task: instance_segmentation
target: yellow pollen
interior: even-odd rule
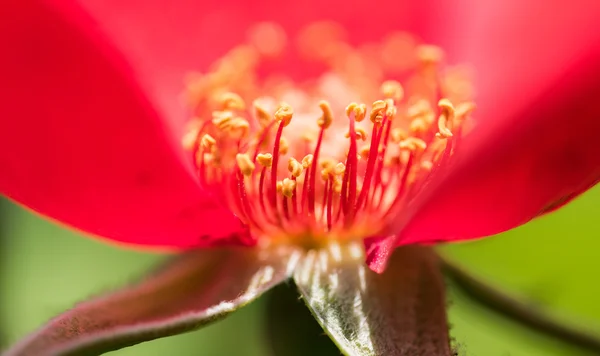
[[[395,105],[394,106],[394,101],[391,99],[387,99],[385,100],[386,104],[386,108],[385,115],[389,118],[387,119],[392,120],[395,116],[397,112],[397,109]]]
[[[463,119],[467,116],[471,114],[476,108],[476,107],[475,103],[471,102],[465,102],[467,103],[462,103],[455,107],[455,117],[458,118]]]
[[[363,141],[366,141],[367,139],[367,133],[365,129],[361,127],[357,127],[355,131],[357,139],[359,139]],[[348,130],[345,135],[346,138],[350,138],[350,133]]]
[[[429,115],[433,114],[433,112],[430,104],[427,100],[421,99],[415,103],[408,108],[407,113],[409,118],[413,119],[421,117],[425,117]]]
[[[394,80],[386,80],[381,86],[381,92],[385,98],[388,98],[394,100],[394,102],[399,102],[404,96],[404,90],[399,82]]]
[[[245,110],[246,106],[244,101],[239,94],[228,92],[222,95],[220,99],[220,103],[223,110]]]
[[[313,157],[315,157],[311,154],[307,154],[302,160],[302,165],[305,169],[311,166],[313,161]]]
[[[224,126],[228,128],[227,129],[234,137],[238,138],[247,136],[249,132],[249,125],[248,121],[243,118],[239,117],[237,117],[225,124]]]
[[[359,150],[359,156],[364,159],[367,159],[368,156],[370,151],[370,145],[364,145],[366,146],[362,146]]]
[[[326,169],[334,169],[332,168],[336,165],[336,161],[334,159],[328,158],[324,158],[326,159],[321,159],[319,163],[321,167],[321,168]]]
[[[255,165],[247,154],[237,154],[236,157],[237,164],[240,170],[244,176],[250,176],[254,170],[255,169]]]
[[[290,157],[288,161],[288,171],[295,177],[299,177],[302,173],[304,167],[303,167],[302,163],[298,162],[295,158],[291,157]]]
[[[306,142],[313,142],[316,140],[316,136],[314,133],[310,132],[306,132],[302,134],[301,138]]]
[[[346,114],[349,118],[353,113],[354,115],[354,121],[359,122],[363,121],[366,116],[367,108],[365,104],[360,104],[353,102],[346,107]]]
[[[454,107],[451,102],[447,99],[441,99],[438,104],[441,110],[441,113],[438,120],[438,127],[439,131],[436,135],[436,137],[446,139],[452,137],[453,135],[451,131],[448,127],[452,122],[455,115],[455,111]]]
[[[265,153],[263,154],[258,154],[257,157],[257,162],[264,167],[270,168],[272,165],[273,157],[271,153]]]
[[[399,143],[399,147],[402,149],[406,149],[412,151],[421,152],[425,150],[427,146],[427,144],[421,139],[414,137],[408,137]]]
[[[322,116],[321,117],[318,121],[318,126],[324,129],[326,129],[330,126],[333,121],[333,115],[332,110],[330,104],[326,101],[323,100],[319,102],[319,106],[322,112]]]
[[[289,149],[289,145],[288,140],[284,137],[283,136],[280,140],[279,153],[283,155],[287,154]]]
[[[410,127],[410,131],[416,135],[420,135],[428,131],[428,130],[430,126],[425,120],[420,118],[416,118],[411,122]]]
[[[273,118],[272,117],[268,112],[261,104],[258,100],[254,100],[253,103],[254,113],[255,117],[261,126],[264,127],[266,126],[271,122]]]
[[[292,180],[288,178],[286,178],[280,183],[282,183],[281,192],[281,194],[287,197],[292,197],[293,194],[296,187],[296,181]]]
[[[218,129],[225,130],[228,126],[229,122],[234,118],[233,113],[230,111],[214,111],[212,114],[213,117],[212,122]]]
[[[421,45],[417,47],[417,56],[422,64],[438,64],[443,60],[444,54],[443,50],[439,47],[434,45]]]
[[[341,162],[337,164],[336,165],[334,169],[334,174],[337,175],[341,175],[345,172],[346,168],[344,164],[344,163]]]
[[[391,130],[391,138],[392,142],[397,144],[398,143],[404,139],[408,137],[408,134],[403,130],[399,128],[395,128]]]
[[[386,110],[387,104],[385,101],[381,100],[376,100],[372,105],[372,107],[370,117],[371,122],[376,123],[381,123],[383,119],[383,114]]]
[[[210,189],[249,229],[251,238],[261,245],[278,244],[300,245],[308,249],[321,248],[333,240],[339,243],[377,235],[419,194],[427,188],[426,179],[439,173],[437,167],[449,164],[465,145],[458,138],[468,133],[473,125],[471,114],[475,108],[469,67],[446,65],[442,48],[430,45],[421,45],[417,37],[401,32],[389,33],[379,42],[361,44],[356,47],[348,41],[344,26],[324,21],[296,31],[298,38],[288,38],[283,27],[272,22],[251,24],[246,41],[231,49],[203,73],[195,73],[186,78],[185,97],[190,105],[191,119],[181,143],[191,154],[200,183]],[[282,71],[268,73],[271,63],[280,69],[289,68],[288,55],[296,54],[325,69],[313,77],[299,79]]]
[[[341,193],[342,187],[342,181],[339,177],[335,177],[337,178],[334,178],[334,184],[333,188],[334,190],[337,194]]]
[[[216,147],[216,145],[215,147],[216,141],[213,137],[208,134],[204,134],[201,139],[201,145],[203,149],[212,153]]]
[[[391,166],[398,165],[402,162],[400,162],[400,158],[399,154],[388,158],[384,161],[384,165],[389,167]]]
[[[292,119],[293,113],[293,109],[289,104],[285,103],[281,103],[278,108],[274,115],[275,119],[279,122],[283,122],[284,127],[289,125]]]

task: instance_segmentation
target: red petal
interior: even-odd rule
[[[345,25],[353,42],[378,39],[392,30],[412,30],[429,39],[434,37],[433,32],[442,28],[431,24],[438,24],[448,18],[440,15],[444,10],[433,0],[412,1],[408,0],[380,0],[375,6],[371,0],[355,0],[350,4],[345,0],[326,1],[316,0],[274,2],[269,0],[247,1],[231,0],[209,1],[185,0],[80,0],[82,4],[116,43],[143,78],[148,92],[167,114],[168,118],[180,124],[186,117],[178,100],[184,76],[191,70],[203,70],[228,50],[246,40],[245,32],[256,21],[274,21],[282,25],[292,38],[302,26],[314,21],[325,19],[337,21]],[[307,65],[289,52],[284,61],[286,74],[298,77],[306,73]]]
[[[595,24],[600,13],[600,3],[591,1],[545,4],[513,0],[500,2],[473,2],[469,9],[474,18],[465,22],[462,53],[454,54],[475,64],[479,77],[476,119],[480,122],[478,129],[466,139],[457,163],[446,177],[432,182],[430,190],[419,198],[410,209],[396,219],[389,230],[401,232],[398,244],[461,240],[492,235],[522,224],[539,215],[560,206],[595,184],[600,177],[600,147],[595,141],[600,128],[600,119],[594,99],[600,88],[600,35]],[[372,239],[366,243],[375,257],[372,262],[373,267],[384,265],[390,252],[387,239]]]
[[[600,89],[600,40],[582,56],[578,58],[562,76],[547,87],[545,92],[516,115],[487,123],[464,145],[465,154],[447,178],[416,206],[421,208],[404,229],[401,243],[437,240],[449,240],[473,238],[494,234],[524,223],[566,201],[597,183],[600,178],[600,147],[597,143],[597,134],[600,130],[600,119],[596,103],[596,96]]]
[[[88,232],[131,244],[184,247],[206,244],[199,239],[211,234],[227,235],[239,226],[233,217],[218,210],[198,187],[180,155],[177,143],[151,104],[141,91],[130,68],[99,32],[87,15],[73,5],[61,5],[22,0],[3,7],[0,18],[0,47],[9,49],[0,56],[0,107],[2,115],[0,127],[0,190],[9,197],[39,212]]]

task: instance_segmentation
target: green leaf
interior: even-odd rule
[[[294,274],[294,280],[302,296],[317,320],[345,355],[391,356],[400,355],[453,355],[449,345],[448,326],[446,320],[444,283],[438,264],[438,259],[431,249],[417,246],[408,246],[397,249],[393,255],[386,271],[382,274],[375,274],[365,266],[361,247],[350,245],[343,247],[335,244],[329,248],[309,253]]]
[[[267,290],[288,278],[300,254],[296,250],[259,250],[246,248],[191,251],[176,258],[135,285],[82,303],[53,319],[36,332],[24,339],[3,355],[8,356],[79,355],[96,355],[158,338],[191,331],[223,317],[255,299]]]

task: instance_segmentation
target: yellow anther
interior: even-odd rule
[[[401,101],[404,95],[404,91],[403,88],[399,82],[394,80],[389,80],[384,82],[381,86],[381,91],[384,97],[394,100],[396,102]]]
[[[415,118],[410,124],[409,128],[412,133],[418,135],[420,135],[428,131],[429,127],[429,125],[424,119],[420,118]]]
[[[295,177],[299,177],[302,173],[304,167],[303,167],[302,163],[298,162],[295,158],[291,157],[290,157],[288,161],[288,171]]]
[[[336,164],[334,168],[334,174],[336,175],[340,175],[344,174],[346,167],[344,163],[340,162],[341,163]]]
[[[237,117],[230,121],[228,125],[228,129],[240,137],[246,137],[250,131],[250,127],[248,121],[243,118],[239,117]]]
[[[400,149],[403,149],[413,151],[420,152],[424,151],[427,147],[427,144],[421,139],[414,137],[408,137],[400,142],[399,145]]]
[[[340,192],[341,194],[343,180],[337,177],[335,177],[333,183],[334,183],[333,186],[334,191],[339,194]]]
[[[355,127],[355,131],[357,139],[359,139],[363,141],[366,141],[367,137],[367,133],[365,129],[361,127]],[[345,133],[345,137],[348,138],[350,138],[350,133],[349,131]]]
[[[236,157],[237,164],[240,170],[244,176],[250,176],[255,168],[254,164],[248,155],[249,154],[237,154]]]
[[[358,154],[359,152],[360,157],[364,158],[362,159],[367,159],[369,155],[370,151],[370,145],[365,145],[360,148]]]
[[[235,93],[231,92],[227,92],[222,94],[220,98],[220,103],[223,110],[245,110],[246,106],[244,101],[241,96]]]
[[[417,56],[419,60],[422,64],[438,64],[443,60],[444,54],[443,50],[439,47],[434,45],[421,45],[417,47]]]
[[[318,119],[317,123],[320,128],[326,129],[330,126],[333,121],[333,112],[330,105],[327,101],[323,100],[319,102],[319,106],[322,112],[322,116]]]
[[[276,184],[276,190],[279,194],[280,192],[281,194],[283,185],[282,181],[277,181]]]
[[[212,122],[218,129],[223,130],[227,129],[229,125],[229,123],[234,117],[232,112],[230,111],[214,111],[212,114],[213,117]]]
[[[253,102],[254,114],[257,120],[262,127],[266,126],[272,121],[272,117],[264,107],[260,104],[259,100],[254,100]]]
[[[396,144],[408,137],[408,134],[406,132],[399,128],[395,128],[391,130],[391,138],[392,142],[396,143]]]
[[[288,178],[286,178],[280,183],[282,183],[281,192],[281,194],[287,197],[292,197],[295,189],[296,187],[296,181],[293,180]]]
[[[316,137],[317,138],[315,134],[311,132],[306,132],[300,137],[306,142],[312,142],[316,141]]]
[[[465,102],[467,103],[462,103],[456,106],[455,111],[455,117],[457,118],[461,118],[461,119],[471,114],[471,112],[475,110],[477,108],[476,107],[475,103],[471,102]]]
[[[281,137],[279,144],[279,153],[283,155],[287,154],[289,149],[289,144],[286,138],[285,137]]]
[[[391,99],[387,99],[385,100],[386,104],[386,109],[385,114],[389,120],[393,120],[397,112],[397,109],[395,105],[394,106],[394,101]]]
[[[293,114],[293,109],[289,104],[285,103],[281,103],[276,111],[274,115],[275,119],[279,122],[283,122],[283,125],[286,126],[290,124]]]
[[[214,152],[216,141],[213,137],[208,134],[204,134],[201,139],[201,145],[204,150],[210,152]]]
[[[430,104],[428,100],[420,99],[410,106],[407,111],[408,117],[412,119],[419,117],[421,117],[427,115],[432,112],[432,109]]]
[[[312,164],[314,158],[312,154],[307,154],[302,160],[302,166],[305,168],[307,168],[313,165]]]
[[[334,159],[330,158],[324,158],[319,161],[319,163],[320,167],[324,169],[333,169],[334,165],[335,167],[336,162]]]
[[[270,168],[272,165],[273,157],[271,153],[266,153],[264,154],[258,154],[257,157],[257,162],[264,167]]]
[[[384,165],[388,167],[400,164],[400,156],[398,155],[394,155],[396,156],[387,157],[384,161]]]
[[[436,137],[446,139],[454,136],[448,126],[453,124],[452,123],[455,115],[455,111],[454,107],[448,99],[444,98],[439,101],[438,105],[441,109],[441,113],[438,119],[438,127],[439,131],[436,135]]]
[[[321,179],[325,181],[329,179],[331,174],[333,173],[331,168],[325,168],[321,170]]]
[[[386,109],[387,105],[385,101],[381,100],[377,100],[372,104],[372,108],[371,112],[370,117],[371,122],[376,123],[381,123],[383,119],[383,115]]]
[[[367,108],[365,104],[360,104],[353,102],[346,107],[346,114],[349,118],[353,113],[354,115],[354,120],[357,122],[361,122],[366,116]]]

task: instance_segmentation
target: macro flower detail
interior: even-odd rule
[[[200,183],[249,227],[252,241],[260,246],[284,244],[298,245],[308,250],[327,246],[330,242],[355,243],[386,230],[386,222],[395,217],[426,185],[432,174],[449,164],[468,123],[475,104],[469,100],[472,89],[463,67],[443,68],[443,50],[434,46],[420,44],[407,33],[395,33],[386,42],[373,44],[374,49],[355,48],[338,39],[314,39],[319,34],[340,32],[338,24],[323,22],[307,26],[297,40],[314,62],[322,63],[326,69],[317,77],[300,84],[274,75],[260,80],[256,73],[265,57],[273,61],[278,47],[283,46],[283,29],[272,23],[257,24],[250,32],[253,43],[234,48],[212,66],[213,72],[192,75],[185,96],[193,105],[195,118],[189,123],[190,129],[182,143],[192,154]],[[394,56],[408,61],[401,73],[408,83],[407,89],[397,80],[383,80],[386,73],[380,59]],[[343,60],[353,58],[358,62],[351,66]],[[313,53],[318,46],[322,54]],[[271,39],[277,34],[278,42]]]
[[[8,350],[6,355],[96,354],[199,328],[240,308],[277,285],[291,279],[313,315],[343,353],[357,355],[452,354],[448,330],[444,282],[432,244],[481,238],[511,229],[558,208],[596,184],[600,178],[600,147],[595,142],[600,123],[593,97],[600,87],[600,35],[594,30],[600,8],[595,2],[586,6],[556,5],[548,16],[547,7],[508,0],[501,5],[471,0],[450,6],[436,1],[343,2],[339,0],[272,3],[174,1],[170,3],[114,0],[59,1],[15,1],[0,14],[0,46],[12,49],[0,58],[0,108],[5,116],[0,122],[0,193],[19,204],[89,235],[130,246],[183,252],[135,285],[86,301],[59,315]]]

